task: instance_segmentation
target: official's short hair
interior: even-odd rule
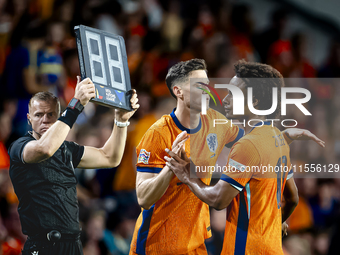
[[[44,92],[39,92],[32,96],[32,97],[29,102],[29,109],[31,108],[34,101],[39,101],[50,102],[50,101],[56,104],[57,106],[58,112],[57,110],[58,117],[60,114],[60,102],[58,98],[53,94],[50,92],[46,91]]]
[[[278,88],[278,104],[276,110],[271,114],[266,117],[273,119],[277,117],[280,113],[281,109],[281,87],[284,87],[283,77],[279,71],[269,65],[253,62],[247,62],[244,60],[240,60],[234,64],[234,69],[237,77],[242,79],[245,83],[247,87],[253,87],[253,96],[258,100],[258,104],[256,108],[259,110],[266,110],[271,108],[272,104],[272,88]],[[259,78],[257,79],[251,79],[253,78]]]
[[[187,80],[189,76],[192,71],[201,70],[203,70],[207,72],[207,67],[205,61],[202,59],[191,59],[191,60],[179,62],[170,68],[166,77],[166,82],[167,86],[170,91],[171,94],[175,99],[176,97],[173,92],[173,86],[179,83],[187,81]]]

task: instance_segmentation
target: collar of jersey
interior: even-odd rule
[[[259,122],[255,124],[253,128],[249,131],[249,133],[256,127],[262,125],[260,126],[268,125],[271,125],[271,122],[269,121],[265,121],[264,123],[263,121],[263,125],[262,124],[262,122]]]
[[[193,134],[198,132],[201,128],[202,124],[201,122],[201,118],[200,117],[199,124],[196,128],[192,129],[188,129],[183,126],[179,121],[174,112],[175,112],[176,108],[174,108],[172,112],[171,111],[170,115],[178,128],[183,131],[185,131],[189,134]]]
[[[33,132],[32,131],[28,131],[28,134],[33,138],[36,140],[37,139],[33,136]]]

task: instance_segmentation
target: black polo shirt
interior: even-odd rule
[[[23,233],[30,236],[41,233],[46,233],[52,230],[57,230],[62,233],[75,234],[80,232],[79,219],[79,211],[76,190],[77,181],[74,172],[81,159],[84,152],[84,147],[72,142],[65,141],[55,153],[53,156],[39,163],[28,164],[23,161],[23,150],[26,144],[35,139],[30,133],[12,143],[9,149],[10,161],[10,168],[9,172],[19,203],[18,210],[20,217]]]

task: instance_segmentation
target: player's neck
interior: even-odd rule
[[[200,114],[199,112],[195,113],[189,109],[181,105],[177,104],[177,107],[174,113],[181,124],[181,125],[185,127],[185,128],[192,129],[196,128],[199,124],[200,118]]]
[[[245,129],[244,127],[245,134],[248,134],[256,124],[262,120],[263,122],[267,119],[266,118],[265,116],[252,115],[250,116],[245,116]],[[250,122],[249,124],[252,126],[247,125],[249,120]],[[251,119],[253,121],[250,121]]]

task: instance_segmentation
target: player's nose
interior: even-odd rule
[[[222,101],[224,105],[229,105],[230,101],[229,99],[230,97],[229,93],[228,95],[224,97],[223,101]]]

